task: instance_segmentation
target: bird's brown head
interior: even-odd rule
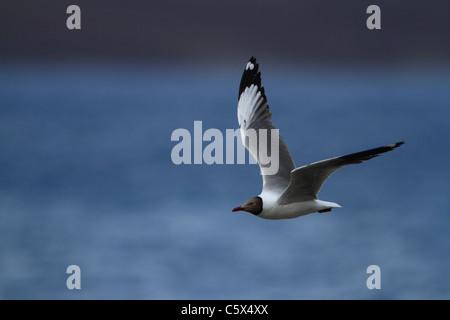
[[[263,208],[263,205],[262,198],[258,196],[248,200],[242,205],[233,209],[232,211],[235,212],[240,211],[244,211],[249,212],[255,215],[257,215],[261,213]]]

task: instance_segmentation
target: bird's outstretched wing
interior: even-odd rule
[[[242,141],[243,144],[258,163],[263,177],[263,191],[275,192],[281,194],[289,184],[290,178],[290,172],[296,167],[287,147],[280,136],[277,131],[274,136],[274,143],[273,148],[278,148],[279,159],[278,160],[278,169],[276,173],[269,169],[270,166],[261,161],[259,154],[261,148],[264,147],[268,155],[272,155],[271,141],[274,127],[271,121],[271,116],[264,89],[261,85],[261,75],[256,58],[252,57],[248,62],[243,73],[239,88],[238,117]],[[252,137],[252,134],[256,134],[257,142],[253,144],[249,137]],[[267,133],[266,139],[261,139],[261,136]],[[261,131],[259,129],[267,129]]]
[[[392,150],[405,143],[403,142],[397,142],[399,143],[390,144],[385,146],[364,151],[343,156],[320,161],[297,168],[291,172],[291,180],[289,185],[278,200],[278,204],[288,204],[293,202],[297,202],[317,199],[317,196],[324,182],[336,171],[346,165],[360,163],[378,156],[378,155]]]

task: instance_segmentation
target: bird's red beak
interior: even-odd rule
[[[239,206],[239,207],[234,208],[232,211],[232,212],[243,211],[245,210],[243,208]]]

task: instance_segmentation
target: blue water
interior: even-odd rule
[[[320,193],[321,199],[340,203],[344,208],[287,221],[266,221],[245,213],[232,213],[231,209],[260,192],[261,180],[257,165],[173,165],[170,155],[175,143],[170,138],[174,129],[185,128],[193,133],[194,120],[201,120],[204,128],[237,129],[236,111],[238,86],[243,66],[226,67],[167,65],[66,64],[60,63],[1,63],[0,71],[0,299],[450,299],[449,211],[450,69],[396,67],[384,69],[375,68],[262,66],[263,80],[275,124],[289,146],[298,166],[311,162],[404,140],[406,144],[399,149],[363,164],[344,168],[331,177]],[[81,290],[68,290],[66,268],[74,264],[81,268]],[[381,290],[368,290],[366,268],[377,264],[381,270]]]

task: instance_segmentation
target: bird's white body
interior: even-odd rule
[[[332,202],[325,201],[316,199],[312,200],[302,201],[285,204],[278,204],[279,195],[272,193],[268,192],[264,192],[259,195],[262,199],[263,205],[263,209],[261,213],[256,216],[260,217],[260,218],[276,220],[297,218],[298,217],[328,209],[341,207],[339,204]]]

